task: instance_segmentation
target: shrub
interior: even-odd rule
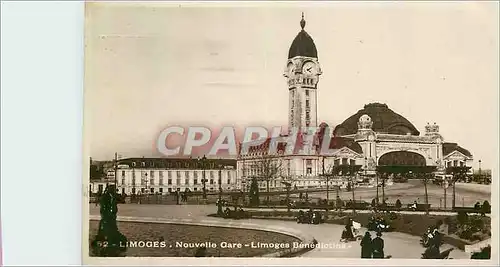
[[[490,259],[491,257],[491,246],[487,246],[480,251],[482,252],[477,252],[472,255],[471,258],[472,259]]]
[[[491,212],[491,208],[490,204],[486,199],[483,204],[481,209],[482,213],[489,213]]]
[[[464,224],[467,223],[468,219],[468,215],[467,212],[463,211],[459,211],[457,215],[457,219],[460,224]]]

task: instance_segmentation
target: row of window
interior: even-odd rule
[[[152,185],[150,186],[156,185],[155,179],[140,179],[140,185]],[[206,183],[209,184],[218,184],[218,180],[216,179],[206,179]],[[202,179],[199,180],[195,178],[193,181],[193,185],[201,184],[203,183]],[[138,185],[137,181],[134,176],[131,181],[131,185]],[[190,185],[190,179],[186,178],[185,180],[184,178],[184,185]],[[164,185],[164,179],[160,178],[158,182],[158,185]],[[181,185],[181,179],[177,178],[175,181],[176,186],[177,185]],[[167,183],[168,185],[172,185],[173,183],[173,179],[167,179]],[[121,180],[121,184],[124,185],[126,184],[126,180],[127,179],[123,178]],[[231,184],[231,178],[227,178],[227,184]]]
[[[459,167],[457,166],[463,167],[465,166],[465,162],[463,161],[453,160],[455,161],[447,161],[446,163],[446,167]]]
[[[188,171],[184,171],[184,176],[187,177],[191,177],[191,172],[192,172],[194,178],[203,177],[203,171]],[[207,175],[211,178],[213,178],[217,175],[215,174],[219,171],[205,171],[209,174]],[[149,176],[152,178],[156,177],[155,176],[155,171],[149,171]],[[148,171],[140,171],[142,177],[143,176],[148,176]],[[172,171],[166,171],[167,172],[167,176],[168,178],[172,178]],[[176,177],[180,178],[181,176],[181,171],[175,171],[176,175]],[[165,171],[159,171],[159,177],[162,178],[164,177],[164,173]],[[227,177],[231,179],[231,171],[227,171]],[[126,174],[126,171],[122,170],[121,175],[123,178]],[[136,176],[136,172],[134,169],[132,172],[132,176],[134,177]],[[221,173],[222,175],[222,170]]]

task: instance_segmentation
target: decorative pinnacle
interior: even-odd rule
[[[302,18],[300,22],[300,25],[302,29],[303,30],[305,26],[306,22],[304,19],[304,12],[302,12]]]

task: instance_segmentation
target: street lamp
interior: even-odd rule
[[[326,177],[326,193],[327,205],[329,202],[329,175],[327,174],[325,174],[325,156],[323,156],[322,159],[322,174],[325,179]]]
[[[205,170],[206,166],[206,161],[207,159],[205,155],[204,155],[201,160],[199,160],[201,163],[202,172],[202,176],[203,194],[203,199],[205,199],[207,198],[206,191],[206,174]]]
[[[223,210],[222,212],[222,165],[220,164],[218,165],[219,169],[218,178],[219,187],[218,204],[218,209],[217,213],[220,214],[222,214]]]
[[[483,179],[482,178],[481,171],[481,162],[483,161],[479,160],[479,174],[478,172],[479,176],[479,180]]]

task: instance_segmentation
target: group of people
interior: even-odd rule
[[[298,223],[319,224],[324,222],[324,216],[321,212],[317,211],[313,211],[313,209],[311,208],[306,212],[300,210],[298,215],[297,218],[297,223]]]
[[[382,238],[382,234],[379,230],[376,234],[376,237],[372,239],[371,235],[369,231],[367,231],[362,239],[360,243],[361,247],[361,258],[385,258],[384,251],[384,241]]]
[[[379,231],[381,232],[385,231],[389,231],[390,227],[388,222],[385,220],[383,216],[379,215],[375,215],[371,217],[368,223],[368,230],[373,231]]]
[[[442,257],[440,250],[440,247],[442,243],[442,236],[437,227],[430,227],[426,232],[423,237],[421,242],[424,247],[426,247],[426,251],[422,254],[423,258],[430,259],[441,259]]]

